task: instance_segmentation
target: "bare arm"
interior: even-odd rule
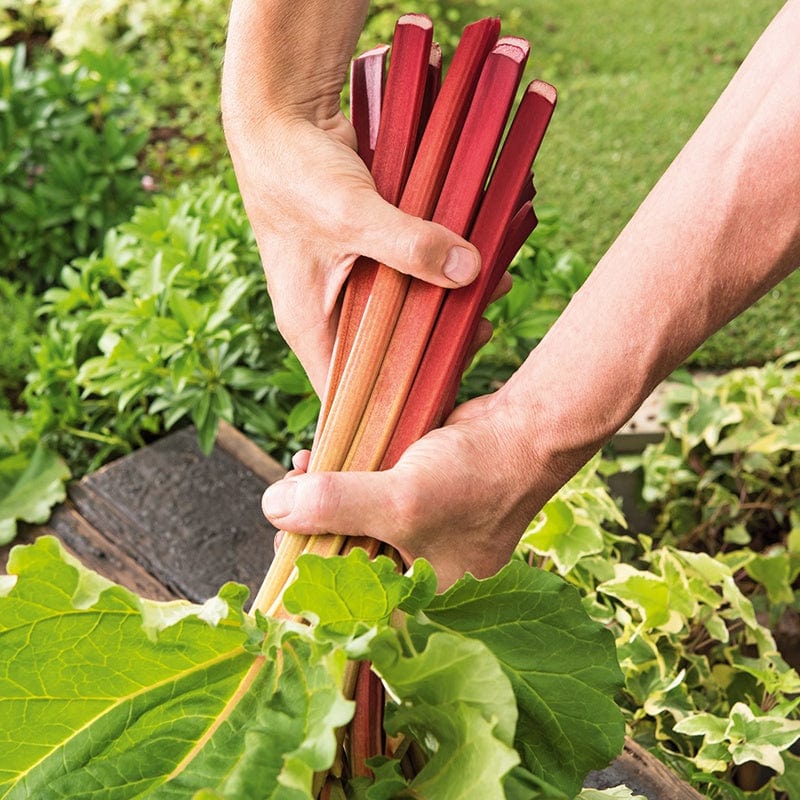
[[[382,200],[366,167],[355,153],[355,134],[349,122],[339,111],[339,95],[367,10],[369,0],[344,0],[336,4],[319,0],[232,0],[223,76],[222,107],[226,136],[245,206],[257,239],[278,326],[302,362],[319,393],[324,385],[335,333],[340,290],[357,255],[367,255],[397,269],[449,288],[472,281],[480,265],[476,249],[442,226],[409,216]]]
[[[366,533],[394,544],[406,557],[424,556],[433,562],[444,586],[468,570],[480,575],[491,574],[507,560],[527,523],[543,504],[626,421],[654,386],[710,335],[800,264],[800,60],[796,55],[800,32],[800,0],[790,0],[765,32],[701,126],[663,176],[548,334],[510,381],[496,393],[460,406],[442,429],[433,432],[408,450],[395,468],[384,473],[301,474],[274,486],[265,495],[265,513],[279,526],[298,532]]]

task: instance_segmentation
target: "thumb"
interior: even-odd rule
[[[480,268],[480,255],[475,247],[457,234],[440,224],[424,220],[404,212],[387,202],[373,190],[363,192],[352,210],[352,219],[364,221],[351,244],[353,252],[368,256],[396,270],[446,288],[453,288],[470,283],[477,275]]]
[[[276,528],[301,534],[317,534],[330,533],[346,535],[375,535],[375,531],[383,527],[376,516],[376,509],[381,509],[381,516],[385,523],[386,504],[374,502],[376,495],[383,497],[385,490],[385,473],[375,472],[321,472],[293,475],[269,486],[262,497],[262,512]]]

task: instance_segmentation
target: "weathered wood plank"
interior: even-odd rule
[[[9,554],[13,546],[31,544],[40,536],[51,535],[59,539],[66,550],[88,568],[146,598],[167,601],[181,597],[151,575],[115,543],[111,541],[81,517],[69,500],[54,510],[48,524],[41,526],[24,526],[14,541],[0,549],[0,570],[5,570]]]
[[[626,738],[624,750],[612,764],[604,770],[591,773],[584,785],[589,788],[605,789],[623,784],[637,794],[652,800],[703,800],[703,796],[684,781],[657,758],[630,738]]]
[[[89,476],[70,488],[70,497],[80,515],[109,539],[118,544],[149,573],[174,592],[195,601],[203,601],[227,581],[241,582],[256,590],[273,557],[272,542],[275,532],[260,513],[260,498],[265,486],[263,480],[219,446],[206,458],[198,448],[194,429],[183,429]]]
[[[286,471],[282,465],[267,454],[246,436],[231,425],[224,421],[220,423],[216,445],[224,450],[265,482],[265,487],[278,481],[284,477]]]

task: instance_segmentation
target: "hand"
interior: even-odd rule
[[[340,112],[333,119],[316,124],[302,118],[273,116],[246,126],[228,124],[228,139],[246,209],[256,236],[279,329],[301,361],[318,393],[323,390],[334,341],[341,288],[356,258],[363,254],[401,271],[449,288],[471,282],[479,268],[479,257],[474,247],[446,228],[405,214],[383,200],[377,193],[370,173],[355,152],[354,129]]]
[[[478,398],[459,407],[441,428],[433,431],[409,448],[394,468],[381,472],[303,473],[308,464],[307,452],[295,457],[295,469],[282,481],[271,486],[264,494],[263,510],[274,526],[300,534],[331,533],[371,536],[395,546],[407,563],[420,556],[432,562],[442,590],[468,571],[481,578],[492,574],[508,561],[523,531],[546,500],[563,484],[574,467],[556,471],[547,466],[548,459],[525,444],[520,414],[511,414],[502,389],[494,395]]]

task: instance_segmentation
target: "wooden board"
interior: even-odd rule
[[[25,531],[22,542],[47,533],[56,535],[87,566],[141,594],[154,599],[184,598],[199,602],[212,595],[228,580],[246,584],[254,595],[272,559],[275,529],[267,523],[260,511],[260,497],[267,485],[281,478],[285,469],[235,429],[223,424],[214,450],[207,458],[198,448],[194,427],[181,430],[110,464],[69,487],[69,501],[56,509],[47,526]]]

